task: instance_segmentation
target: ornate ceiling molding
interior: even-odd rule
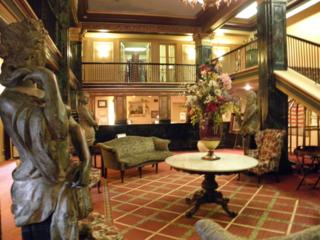
[[[179,34],[192,33],[196,33],[200,32],[201,28],[199,27],[190,26],[170,25],[147,24],[121,23],[116,23],[94,22],[82,22],[82,28],[87,29],[107,29],[110,31],[122,32],[131,33],[150,33]]]
[[[208,8],[203,12],[201,12],[198,16],[197,20],[197,24],[201,26],[203,32],[209,31],[213,31],[221,26],[228,21],[240,11],[252,3],[255,0],[238,0],[233,2],[229,4],[229,6],[225,4],[221,4],[220,8],[218,9],[214,7]]]
[[[120,24],[112,27],[119,26],[122,32],[123,31],[122,24],[129,24],[132,26],[140,26],[138,27],[130,27],[135,32],[144,32],[137,29],[144,25],[171,26],[176,29],[178,27],[187,27],[185,28],[179,28],[178,33],[210,32],[212,32],[212,26],[215,29],[221,26],[228,21],[238,12],[254,1],[255,0],[239,0],[231,2],[229,5],[222,3],[218,9],[215,7],[209,7],[204,10],[200,11],[194,19],[186,18],[163,17],[155,16],[150,16],[118,14],[113,13],[113,14],[93,12],[88,10],[88,0],[81,0],[79,3],[79,18],[83,25],[84,26],[94,26],[93,22],[101,27],[94,27],[94,29],[101,29],[105,23],[114,24]],[[172,33],[171,28],[168,28],[171,32],[163,32],[167,29],[165,27],[161,27],[161,33]],[[195,31],[189,31],[192,27],[196,29]],[[113,28],[112,31],[118,31],[118,29]],[[155,33],[151,31],[147,33]],[[177,33],[175,30],[173,33]]]

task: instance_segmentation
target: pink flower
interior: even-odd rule
[[[220,102],[221,100],[221,103],[224,99],[224,97],[222,96],[217,96],[217,100]]]
[[[208,112],[216,112],[218,108],[218,105],[214,102],[209,102],[206,107],[205,111]]]
[[[212,72],[212,68],[211,70],[210,66],[203,64],[201,66],[200,64],[199,70],[200,68],[200,72],[202,76],[206,75],[211,72]]]
[[[231,79],[228,74],[224,73],[220,75],[220,78],[223,84],[223,87],[228,90],[232,89],[231,88],[231,86],[232,82]]]

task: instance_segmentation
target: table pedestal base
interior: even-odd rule
[[[219,205],[221,205],[224,210],[229,216],[233,218],[237,215],[236,213],[229,210],[227,205],[229,201],[229,199],[228,198],[224,198],[221,192],[216,191],[217,187],[218,189],[218,185],[215,179],[215,174],[205,174],[204,180],[202,183],[202,188],[203,190],[198,191],[190,198],[186,198],[186,202],[189,204],[195,203],[194,207],[189,211],[186,213],[186,217],[190,218],[191,217],[195,214],[198,209],[200,208],[201,204],[210,203],[215,203]]]

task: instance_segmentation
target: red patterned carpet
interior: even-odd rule
[[[234,234],[252,239],[263,239],[268,237],[284,235],[304,229],[310,226],[320,224],[320,207],[319,203],[320,189],[311,189],[312,178],[308,179],[299,191],[295,190],[300,178],[298,175],[280,176],[281,183],[276,183],[273,176],[266,176],[261,185],[258,185],[255,177],[242,174],[239,182],[236,175],[224,176],[217,177],[220,188],[224,195],[230,198],[229,208],[239,213],[234,219],[229,218],[219,205],[211,204],[203,205],[193,218],[189,219],[185,217],[185,212],[191,207],[185,203],[184,198],[200,188],[202,176],[184,173],[171,170],[164,162],[159,165],[159,173],[155,174],[154,169],[150,166],[143,168],[143,177],[139,179],[137,170],[133,169],[126,172],[125,183],[120,183],[118,171],[109,171],[109,190],[111,198],[113,221],[124,234],[126,240],[155,239],[199,239],[193,227],[197,220],[205,217],[213,219]],[[20,240],[19,229],[14,226],[10,212],[10,204],[9,189],[11,184],[10,173],[14,167],[14,163],[0,164],[0,184],[3,240]],[[96,189],[92,189],[92,193],[95,210],[103,213],[103,194],[98,194]]]

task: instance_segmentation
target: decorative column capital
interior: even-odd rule
[[[209,37],[210,34],[208,33],[196,33],[194,34],[193,35],[193,41],[194,41],[196,45],[207,45],[209,44],[208,40],[204,39],[208,37]]]

